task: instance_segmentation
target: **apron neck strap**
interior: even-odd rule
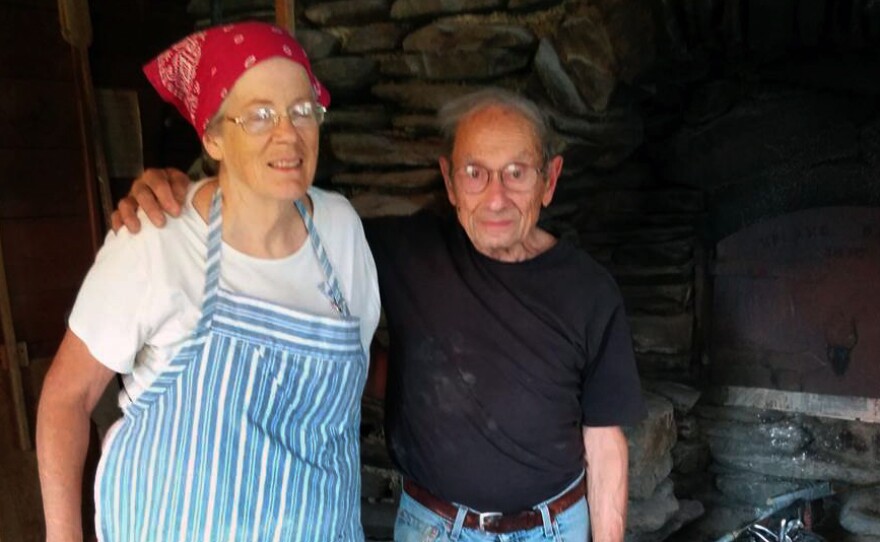
[[[309,239],[323,272],[326,281],[321,286],[323,291],[330,299],[335,310],[344,317],[350,317],[350,312],[338,282],[334,269],[329,260],[328,256],[315,227],[311,216],[308,212],[302,200],[296,200],[295,205],[303,220],[307,230]]]
[[[221,206],[222,197],[221,190],[219,184],[211,200],[208,224],[209,228],[207,240],[206,275],[203,293],[202,312],[199,323],[200,329],[209,327],[213,314],[219,288],[220,270],[220,261],[222,250],[222,219]]]
[[[202,313],[199,324],[202,329],[210,326],[219,291],[222,245],[222,195],[219,185],[212,198],[209,216],[209,230],[207,240],[206,278],[203,294]],[[325,280],[321,285],[323,293],[330,299],[331,303],[340,315],[346,318],[350,317],[350,312],[329,259],[315,227],[311,216],[302,201],[296,200],[295,205],[303,220],[307,231],[307,235],[321,267]]]

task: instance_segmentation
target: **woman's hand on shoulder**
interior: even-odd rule
[[[137,214],[139,208],[143,208],[150,221],[159,228],[164,226],[166,213],[176,217],[180,214],[190,182],[188,177],[179,170],[171,168],[161,169],[152,168],[144,171],[142,175],[133,181],[129,194],[120,200],[117,208],[111,216],[111,223],[113,231],[119,231],[123,225],[133,233],[139,232],[141,224]]]

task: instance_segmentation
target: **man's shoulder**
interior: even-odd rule
[[[566,239],[560,239],[555,248],[558,252],[554,260],[556,264],[567,268],[568,272],[583,278],[574,283],[586,288],[616,298],[620,296],[618,284],[607,267],[598,261],[585,249]]]
[[[575,267],[583,271],[591,274],[604,275],[608,275],[609,273],[605,266],[600,263],[591,255],[589,251],[569,239],[561,238],[557,242],[553,249],[557,252],[556,258],[554,260],[563,265]]]

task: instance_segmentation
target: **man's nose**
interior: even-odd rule
[[[498,208],[503,207],[507,200],[507,191],[499,171],[491,171],[487,183],[485,190],[485,195],[490,204],[494,208]]]

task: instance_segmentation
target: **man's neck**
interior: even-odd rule
[[[494,249],[482,250],[474,245],[475,249],[486,257],[499,261],[507,263],[515,263],[527,261],[539,256],[554,247],[558,241],[556,237],[546,231],[536,227],[521,243],[509,247]]]

